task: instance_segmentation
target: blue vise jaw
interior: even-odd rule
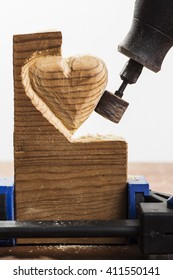
[[[6,177],[4,178],[0,178],[0,221],[7,221],[14,220],[14,178],[12,177]],[[15,244],[15,239],[11,238],[13,239],[7,239],[1,240],[0,238],[0,247],[9,246],[14,246]]]
[[[128,179],[127,192],[129,193],[127,194],[128,200],[128,219],[136,219],[137,217],[137,203],[140,198],[145,199],[145,197],[149,196],[150,192],[150,190],[149,185],[144,176],[130,176]]]

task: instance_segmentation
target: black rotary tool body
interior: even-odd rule
[[[127,35],[122,43],[118,47],[118,51],[130,58],[120,74],[120,76],[123,81],[119,89],[118,89],[113,96],[110,92],[106,91],[103,95],[95,110],[100,114],[114,122],[118,123],[123,115],[129,104],[121,98],[125,89],[128,84],[136,83],[142,71],[143,67],[145,67],[157,73],[161,68],[162,63],[168,51],[173,45],[173,0],[136,0],[132,25]]]

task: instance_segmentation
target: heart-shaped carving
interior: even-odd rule
[[[107,82],[107,70],[105,64],[101,59],[91,56],[71,57],[66,59],[55,55],[35,55],[22,69],[22,80],[26,93],[30,98],[35,107],[41,112],[46,119],[62,132],[65,136],[69,138],[89,116],[93,112],[105,89]]]

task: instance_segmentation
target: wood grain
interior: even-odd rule
[[[61,42],[62,40],[60,32],[20,35],[14,36],[14,74],[15,108],[14,149],[16,197],[16,220],[58,220],[95,219],[99,220],[123,218],[125,214],[125,188],[127,180],[127,144],[123,139],[110,137],[88,137],[80,139],[76,139],[73,143],[68,141],[54,126],[49,123],[33,105],[30,100],[26,95],[21,79],[20,70],[33,53],[44,50],[47,56],[50,52],[56,55],[61,55]],[[83,243],[87,242],[104,243],[115,243],[117,239],[109,240],[72,240],[68,242],[72,242]],[[19,240],[18,243],[31,242],[38,242],[38,240]],[[52,240],[51,242],[67,242],[62,240]],[[21,47],[24,43],[24,49]],[[41,242],[50,242],[49,240]]]
[[[128,165],[128,173],[131,177],[131,175],[137,176],[135,175],[142,175],[146,178],[150,185],[150,187],[153,191],[158,192],[173,194],[173,178],[172,174],[173,170],[173,163],[160,163],[162,162],[156,163],[149,163],[145,162],[145,163],[140,162],[140,163],[136,162],[136,163],[129,162]],[[0,162],[0,177],[13,176],[14,176],[14,163],[12,162]]]
[[[70,140],[71,137],[74,133],[89,116],[93,112],[105,89],[107,82],[107,70],[105,65],[101,59],[90,56],[82,56],[66,58],[62,58],[61,56],[53,55],[48,55],[37,53],[22,67],[22,81],[27,95],[31,100],[34,106],[41,112],[44,117]]]

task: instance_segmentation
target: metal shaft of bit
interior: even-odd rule
[[[124,80],[117,91],[116,90],[114,94],[119,97],[122,98],[122,97],[124,93],[124,91],[128,84],[128,82]]]

